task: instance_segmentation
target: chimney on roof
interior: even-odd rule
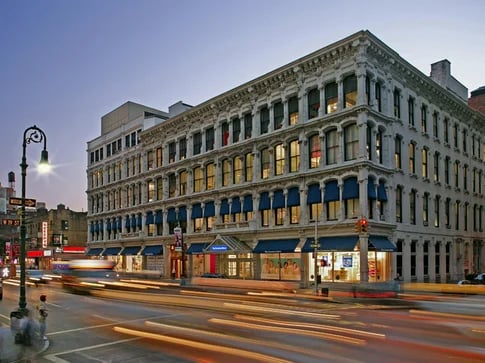
[[[471,92],[471,96],[468,100],[468,105],[473,109],[482,113],[483,114],[485,114],[485,86],[483,86]]]

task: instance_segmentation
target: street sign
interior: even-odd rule
[[[17,206],[21,206],[22,204],[22,198],[12,197],[10,197],[9,200],[9,204]],[[28,207],[35,207],[36,205],[36,200],[34,199],[25,198],[25,206]]]
[[[1,224],[4,225],[16,226],[20,226],[20,220],[18,219],[2,219],[2,220]]]

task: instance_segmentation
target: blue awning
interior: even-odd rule
[[[351,177],[349,178],[344,180],[343,194],[342,197],[343,200],[351,199],[355,199],[359,198],[359,185],[356,177]]]
[[[260,240],[256,246],[253,250],[253,253],[272,253],[276,252],[287,253],[295,252],[295,250],[299,242],[299,239],[282,239],[278,240]]]
[[[170,208],[168,209],[167,218],[167,222],[176,222],[177,220],[176,212],[175,208]]]
[[[209,201],[211,202],[206,202],[204,206],[204,216],[205,218],[210,217],[214,217],[215,215],[215,205],[213,201]]]
[[[375,236],[371,235],[369,238],[369,245],[373,246],[377,251],[390,252],[394,252],[396,251],[396,247],[394,245],[387,237],[383,236]]]
[[[187,211],[185,206],[181,206],[180,208],[179,206],[178,220],[181,221],[187,221]]]
[[[233,197],[232,199],[231,210],[231,214],[236,214],[241,212],[241,207],[240,198],[239,196],[237,197]]]
[[[192,204],[191,219],[203,218],[202,217],[202,208],[201,203],[197,203],[193,205]]]
[[[307,204],[311,204],[320,203],[321,201],[321,194],[320,185],[318,184],[312,184],[308,186]]]
[[[253,200],[252,195],[246,195],[244,196],[243,205],[243,212],[253,212]]]
[[[226,198],[221,200],[220,213],[220,215],[225,215],[229,214],[229,207],[228,198],[227,200]]]
[[[259,206],[259,210],[266,210],[270,209],[270,203],[269,192],[262,192],[260,195]]]
[[[126,255],[130,255],[130,256],[138,254],[141,248],[141,246],[127,246],[129,247],[125,247],[121,252],[121,255],[125,256]]]
[[[156,210],[155,224],[159,225],[163,223],[163,212],[162,210],[158,210],[157,212]]]
[[[117,254],[121,251],[121,247],[110,247],[108,248],[107,248],[103,251],[102,256],[110,256],[119,255]]]
[[[163,254],[162,246],[160,245],[156,245],[154,246],[146,246],[143,250],[141,254],[143,255],[150,256]]]
[[[293,187],[288,190],[287,202],[287,206],[290,207],[295,206],[299,206],[300,204],[300,195],[299,188],[297,187]]]
[[[373,200],[377,199],[376,190],[373,178],[368,178],[368,199],[372,199]]]
[[[147,212],[146,221],[146,225],[154,224],[154,219],[153,212],[149,211],[151,212]]]
[[[339,193],[338,182],[335,180],[328,182],[325,185],[324,198],[324,202],[337,201],[341,198],[339,198]]]
[[[204,249],[207,245],[206,243],[192,243],[188,249],[186,253],[189,254],[198,254],[203,253]]]
[[[353,251],[359,240],[358,236],[336,236],[334,237],[323,237],[319,238],[319,244],[318,251]],[[301,252],[304,253],[312,252],[315,250],[311,246],[314,238],[308,238],[303,247]]]
[[[103,250],[103,248],[90,248],[86,253],[87,256],[99,256]]]
[[[385,183],[382,181],[379,182],[378,191],[378,200],[383,201],[387,201],[387,194],[385,188]]]
[[[273,198],[273,202],[272,209],[285,208],[285,201],[284,197],[283,190],[276,190],[278,191],[274,191]]]

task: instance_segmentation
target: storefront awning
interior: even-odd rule
[[[186,253],[189,254],[200,254],[204,252],[204,249],[207,245],[207,243],[192,243],[188,249]]]
[[[121,255],[125,256],[126,255],[131,255],[129,256],[137,255],[139,252],[141,248],[141,246],[130,246],[126,247],[122,250]]]
[[[336,236],[334,237],[323,237],[319,238],[319,244],[318,251],[353,251],[355,247],[359,240],[358,236]],[[302,253],[308,253],[314,251],[312,245],[314,238],[308,238],[303,248],[302,249]]]
[[[103,248],[90,248],[86,253],[87,256],[99,256],[103,250]]]
[[[389,252],[394,252],[396,251],[396,247],[394,245],[387,237],[383,236],[372,236],[372,234],[369,238],[369,248],[374,248],[378,251]]]
[[[260,240],[256,246],[253,250],[253,253],[275,253],[273,252],[290,253],[294,252],[299,242],[299,239],[281,239],[277,240]]]
[[[144,255],[148,256],[159,255],[163,254],[162,246],[160,245],[156,245],[152,246],[146,246],[143,250],[141,254]]]
[[[107,248],[103,251],[102,256],[113,256],[118,255],[121,250],[121,247],[111,247]]]
[[[237,238],[230,236],[225,236],[217,235],[213,242],[212,242],[204,248],[204,253],[225,253],[229,252],[238,253],[248,253],[252,251],[245,243],[241,241]]]

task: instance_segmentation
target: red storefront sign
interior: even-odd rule
[[[31,250],[27,251],[27,257],[30,258],[40,257],[44,257],[44,251],[42,250]]]
[[[86,250],[86,248],[85,247],[75,246],[64,246],[63,249],[63,253],[70,253],[85,254]]]

